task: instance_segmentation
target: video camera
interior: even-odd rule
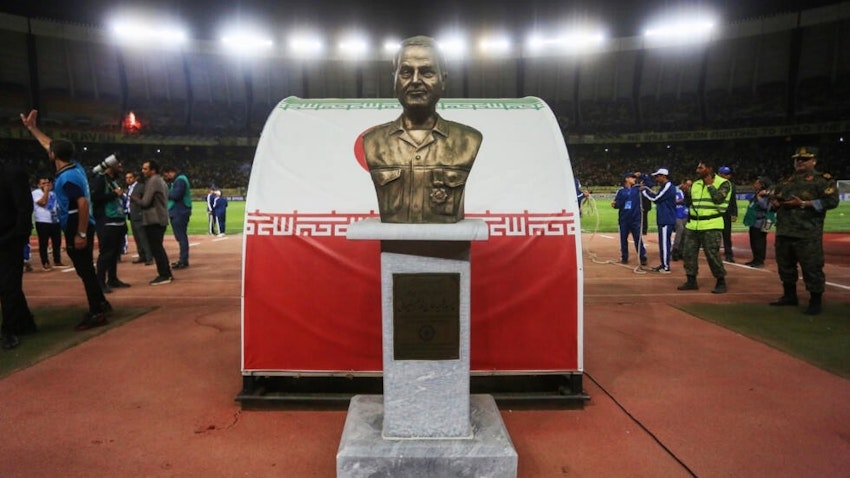
[[[100,163],[93,167],[92,171],[97,174],[103,174],[106,169],[115,165],[119,162],[115,154],[112,154],[106,158]]]

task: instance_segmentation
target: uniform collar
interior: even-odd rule
[[[435,125],[431,131],[440,135],[444,137],[448,137],[447,130],[447,126],[446,122],[440,115],[435,113],[436,119]],[[401,134],[406,131],[403,125],[403,115],[400,115],[392,124],[392,128],[389,135]]]

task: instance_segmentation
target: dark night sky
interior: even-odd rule
[[[418,34],[439,35],[444,28],[454,26],[476,31],[488,28],[500,28],[516,34],[524,34],[535,26],[550,28],[574,19],[598,20],[609,29],[610,34],[617,37],[639,35],[644,22],[656,11],[682,3],[667,0],[630,1],[580,0],[436,0],[419,2],[374,0],[150,0],[143,2],[136,0],[39,0],[0,6],[0,11],[21,15],[67,20],[103,26],[111,13],[141,4],[155,6],[188,24],[194,38],[214,38],[222,20],[240,18],[264,23],[270,30],[303,26],[319,28],[326,34],[356,24],[378,38],[390,35],[402,37]],[[719,13],[724,23],[748,18],[821,6],[840,2],[832,0],[695,0],[688,4],[710,7]]]

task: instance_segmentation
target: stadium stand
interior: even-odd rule
[[[845,4],[728,24],[721,36],[704,45],[648,47],[632,38],[617,39],[602,51],[580,55],[471,57],[463,62],[449,61],[448,97],[541,97],[552,107],[567,141],[577,175],[587,185],[618,184],[623,168],[647,170],[662,164],[681,174],[702,158],[715,158],[734,168],[739,182],[759,173],[777,177],[787,170],[787,154],[792,145],[804,142],[822,145],[822,165],[840,177],[849,177],[844,139],[850,132],[850,8]],[[3,158],[25,158],[38,166],[40,157],[21,133],[18,113],[37,106],[42,126],[55,135],[71,138],[86,150],[80,152],[82,162],[92,164],[114,151],[120,151],[131,167],[137,168],[143,159],[155,157],[188,172],[194,187],[246,187],[254,146],[271,109],[284,97],[392,97],[392,80],[386,58],[365,58],[354,62],[334,57],[310,60],[280,55],[234,60],[203,42],[179,51],[131,49],[113,44],[101,28],[51,20],[1,14],[0,21],[0,140]],[[140,125],[129,131],[124,124],[131,111]]]

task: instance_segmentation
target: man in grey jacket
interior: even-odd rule
[[[153,257],[150,251],[150,247],[146,233],[142,221],[142,208],[138,202],[134,202],[130,198],[129,211],[129,215],[131,228],[139,257],[132,262],[135,263],[145,263],[145,265],[153,265]],[[127,194],[129,198],[136,196],[142,198],[144,191],[144,182],[142,182],[135,172],[130,171],[125,174],[125,181],[127,185]]]
[[[160,285],[172,282],[172,273],[168,258],[163,246],[163,239],[169,220],[167,202],[168,204],[168,187],[164,180],[159,174],[159,164],[152,159],[143,163],[141,170],[146,179],[144,192],[141,197],[131,195],[131,201],[141,206],[142,220],[153,258],[157,267],[157,277],[151,281],[149,285]]]

